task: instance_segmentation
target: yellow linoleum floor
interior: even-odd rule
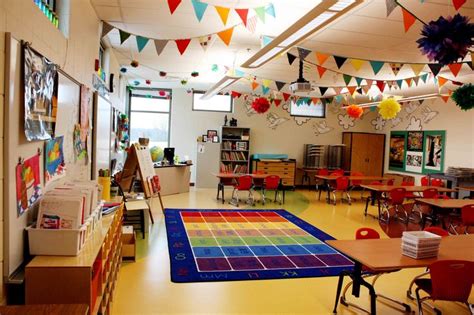
[[[171,283],[170,278],[170,268],[164,220],[159,208],[154,206],[153,210],[155,222],[145,240],[141,240],[141,234],[137,234],[137,258],[136,262],[122,264],[113,305],[113,314],[332,314],[338,277],[304,278],[300,279],[240,281],[197,283]],[[376,229],[384,235],[375,219],[363,216],[364,202],[356,201],[351,206],[339,203],[335,206],[315,201],[315,191],[300,190],[287,193],[286,203],[282,206],[268,202],[265,208],[283,208],[338,239],[353,239],[355,230],[364,226]],[[215,199],[215,189],[191,189],[190,193],[168,196],[162,198],[166,208],[235,208],[227,203],[223,205]],[[424,270],[413,269],[382,276],[377,282],[376,291],[406,302],[416,309],[416,303],[406,298],[406,290],[412,278]],[[453,303],[437,302],[436,305],[447,315],[469,314],[466,307]],[[369,305],[368,292],[362,287],[361,298],[355,300],[349,293],[350,300],[354,301],[368,309]],[[396,310],[378,302],[377,306],[378,314],[403,314]],[[356,309],[349,309],[340,305],[337,314],[357,314]],[[354,196],[360,198],[359,192],[355,192]],[[374,215],[376,208],[369,209]],[[253,208],[262,208],[261,203]],[[432,314],[428,310],[424,314]]]

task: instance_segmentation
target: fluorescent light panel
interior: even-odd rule
[[[235,82],[240,79],[240,77],[236,77],[224,76],[222,79],[209,89],[206,93],[202,95],[200,99],[205,100],[207,100],[211,98],[222,90],[228,86],[229,86]]]

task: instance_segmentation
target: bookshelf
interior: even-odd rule
[[[221,131],[221,138],[222,138],[220,150],[220,164],[219,171],[227,173],[249,173],[250,147],[250,128],[236,127],[222,126]]]

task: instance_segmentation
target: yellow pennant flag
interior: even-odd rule
[[[233,33],[234,27],[227,29],[217,33],[217,34],[222,41],[228,46],[229,46]]]
[[[266,79],[262,79],[262,84],[263,86],[268,88],[272,82],[272,80]]]
[[[425,66],[425,64],[410,64],[410,66],[415,76],[418,76]]]
[[[217,6],[215,6],[215,8],[223,23],[226,25],[228,18],[230,10],[230,8],[223,7]]]
[[[356,59],[351,59],[350,61],[352,65],[356,71],[359,71],[365,62],[364,60]]]

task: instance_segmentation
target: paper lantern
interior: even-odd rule
[[[470,84],[465,84],[457,89],[452,93],[451,97],[456,104],[456,105],[460,107],[461,109],[466,111],[471,109],[474,108],[474,85]]]
[[[383,100],[378,106],[379,110],[379,115],[385,120],[389,120],[395,118],[400,111],[401,110],[401,106],[395,99],[391,98]]]
[[[259,97],[260,98],[256,98],[252,103],[252,108],[258,113],[262,114],[268,111],[270,107],[270,103],[267,98]]]
[[[356,119],[361,117],[363,113],[363,109],[359,106],[354,104],[352,105],[351,105],[346,108],[347,114],[351,117]]]
[[[194,77],[198,77],[199,76],[199,72],[195,71],[191,73],[191,76]]]
[[[164,77],[168,74],[166,72],[162,71],[159,72],[160,77]]]
[[[132,67],[137,68],[139,66],[139,62],[136,60],[132,60],[130,64]]]

